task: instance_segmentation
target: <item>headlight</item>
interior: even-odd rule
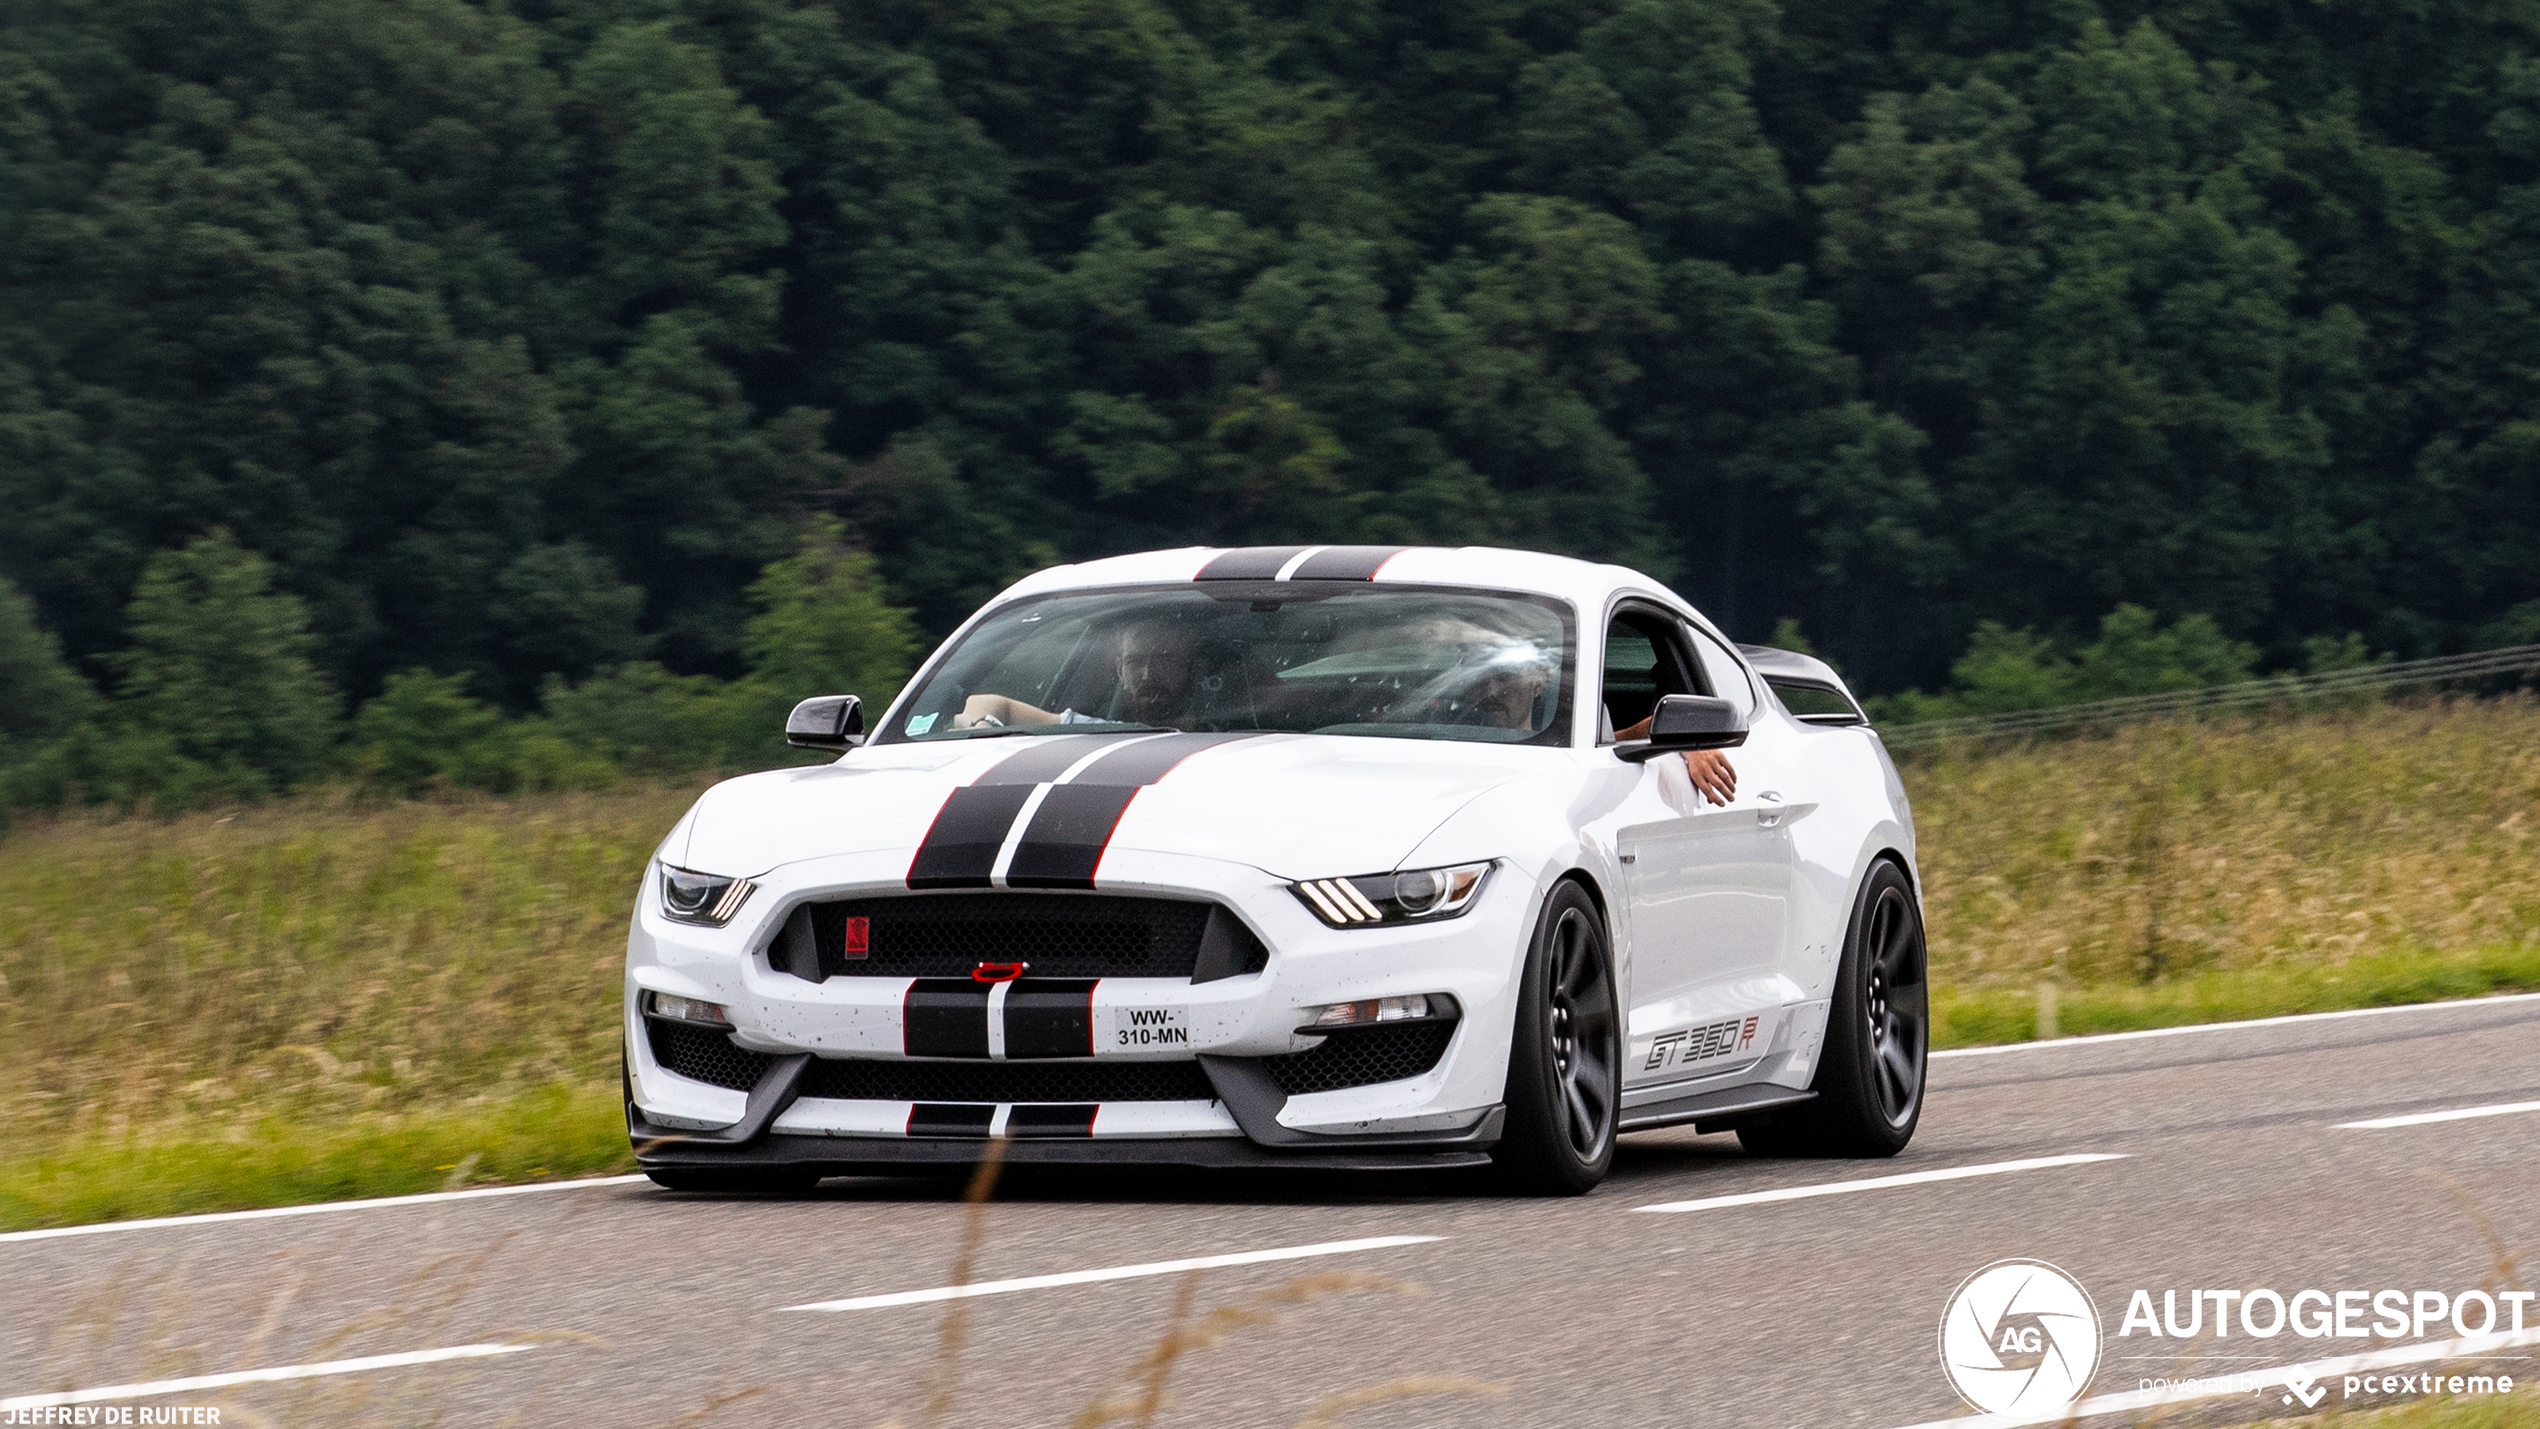
[[[1470,909],[1494,864],[1484,862],[1444,868],[1304,881],[1290,885],[1293,892],[1329,927],[1367,927],[1451,918]]]
[[[661,911],[675,921],[713,927],[726,925],[754,891],[755,885],[746,879],[704,874],[662,865],[660,880]]]

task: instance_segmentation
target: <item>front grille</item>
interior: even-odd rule
[[[811,904],[807,909],[821,976],[965,977],[983,962],[1025,962],[1034,977],[1137,977],[1200,978],[1261,971],[1267,964],[1266,949],[1233,914],[1211,903],[1155,898],[1001,892],[896,895]],[[845,946],[850,918],[864,918],[864,953],[852,957]],[[800,972],[799,962],[772,949],[773,965]]]
[[[815,1059],[806,1075],[802,1094],[809,1097],[930,1102],[1007,1103],[1053,1103],[1213,1101],[1217,1094],[1197,1062],[944,1062],[865,1059]]]
[[[1381,1025],[1326,1036],[1321,1045],[1307,1051],[1261,1059],[1263,1066],[1279,1089],[1290,1096],[1362,1086],[1419,1076],[1437,1065],[1454,1033],[1454,1020],[1408,1022],[1389,1027]]]
[[[728,1034],[708,1028],[649,1018],[645,1019],[653,1056],[658,1064],[675,1073],[716,1086],[743,1091],[752,1089],[774,1058],[734,1046]]]

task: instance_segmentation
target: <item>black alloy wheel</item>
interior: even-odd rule
[[[1619,1017],[1604,922],[1595,904],[1576,883],[1564,882],[1548,898],[1526,957],[1510,1050],[1506,1133],[1492,1154],[1496,1169],[1512,1188],[1535,1194],[1581,1194],[1593,1188],[1611,1168],[1619,1113]]]
[[[1837,974],[1812,1102],[1772,1113],[1768,1121],[1739,1129],[1740,1142],[1750,1153],[1775,1156],[1892,1157],[1909,1142],[1918,1123],[1926,1080],[1929,1034],[1929,1002],[1923,922],[1910,880],[1895,863],[1883,861],[1873,866],[1856,901]]]

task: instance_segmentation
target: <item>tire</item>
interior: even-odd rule
[[[1526,955],[1511,1042],[1504,1137],[1492,1153],[1495,1171],[1508,1190],[1537,1195],[1579,1195],[1596,1187],[1611,1167],[1619,1115],[1619,1021],[1608,939],[1598,907],[1578,884],[1564,881],[1547,900]]]
[[[769,1168],[645,1168],[644,1174],[664,1189],[683,1192],[716,1193],[797,1193],[811,1189],[822,1177],[816,1171],[777,1167]]]
[[[1892,1157],[1909,1144],[1922,1108],[1929,1039],[1929,1014],[1924,928],[1910,880],[1896,864],[1883,860],[1873,866],[1855,903],[1838,970],[1812,1101],[1773,1113],[1769,1121],[1739,1129],[1740,1144],[1751,1154],[1790,1157]]]

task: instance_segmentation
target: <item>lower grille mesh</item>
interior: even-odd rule
[[[816,1059],[807,1072],[802,1095],[823,1098],[985,1103],[1056,1103],[1198,1101],[1215,1100],[1215,1091],[1196,1061],[1146,1062],[942,1062],[871,1059]]]
[[[1291,1096],[1363,1086],[1418,1076],[1432,1069],[1444,1054],[1457,1024],[1453,1021],[1421,1021],[1389,1027],[1381,1025],[1327,1036],[1321,1045],[1307,1051],[1262,1059],[1262,1065],[1279,1089]]]
[[[774,1058],[737,1047],[726,1033],[702,1027],[649,1018],[645,1019],[654,1060],[667,1070],[712,1085],[745,1092],[753,1088]]]

